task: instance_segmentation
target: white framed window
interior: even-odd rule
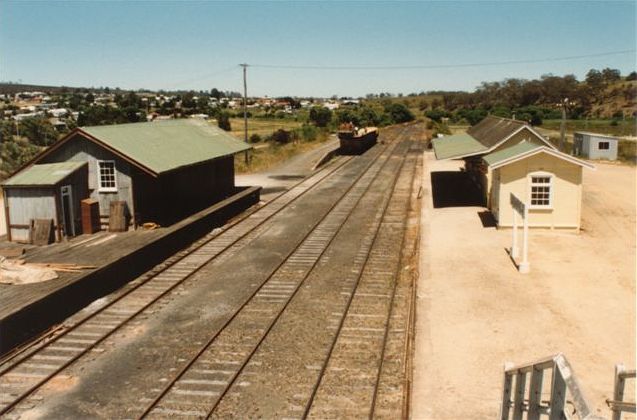
[[[115,161],[110,160],[106,161],[98,161],[98,165],[97,169],[98,173],[98,190],[101,192],[116,192],[117,190],[116,170],[115,165]]]
[[[598,142],[598,150],[609,150],[610,148],[610,142],[604,141],[600,142]]]
[[[552,208],[553,182],[553,177],[551,174],[541,173],[530,174],[530,190],[531,194],[530,201],[530,209],[548,209]]]

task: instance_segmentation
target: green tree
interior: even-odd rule
[[[44,118],[27,118],[19,123],[19,131],[21,136],[28,138],[32,144],[40,146],[48,146],[54,143],[58,137],[58,133],[49,121]]]
[[[219,128],[220,128],[226,131],[231,131],[231,125],[229,115],[227,112],[220,112],[217,118]]]
[[[309,120],[319,127],[326,127],[330,122],[332,118],[332,112],[328,108],[322,107],[311,107],[309,114]]]
[[[586,75],[585,82],[594,90],[598,90],[602,88],[604,83],[604,78],[599,70],[591,69]]]
[[[616,69],[606,68],[601,71],[601,74],[603,78],[605,83],[609,84],[620,80],[621,78],[621,74],[620,70]]]
[[[215,98],[218,100],[222,98],[223,96],[223,92],[219,91],[217,88],[213,88],[210,93],[211,97]]]
[[[393,103],[386,108],[386,111],[389,115],[391,119],[394,123],[401,123],[410,121],[414,120],[414,116],[411,112],[404,104],[398,103]]]

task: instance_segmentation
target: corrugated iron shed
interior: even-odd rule
[[[45,164],[36,164],[8,179],[2,185],[7,187],[28,186],[54,186],[71,174],[88,163],[86,162],[75,162],[69,161],[67,162]]]
[[[249,145],[235,138],[229,134],[207,122],[190,119],[176,119],[163,121],[87,127],[82,127],[80,130],[122,154],[139,163],[157,174],[226,156],[236,154],[251,148]]]

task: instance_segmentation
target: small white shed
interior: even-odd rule
[[[590,159],[596,159],[617,160],[619,139],[608,135],[587,132],[574,132],[574,155]]]

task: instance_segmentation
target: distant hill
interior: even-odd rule
[[[40,91],[55,94],[64,93],[68,92],[69,93],[80,91],[97,91],[101,89],[76,87],[56,86],[34,85],[28,84],[8,83],[0,82],[0,94],[13,94],[21,92],[30,91]]]

